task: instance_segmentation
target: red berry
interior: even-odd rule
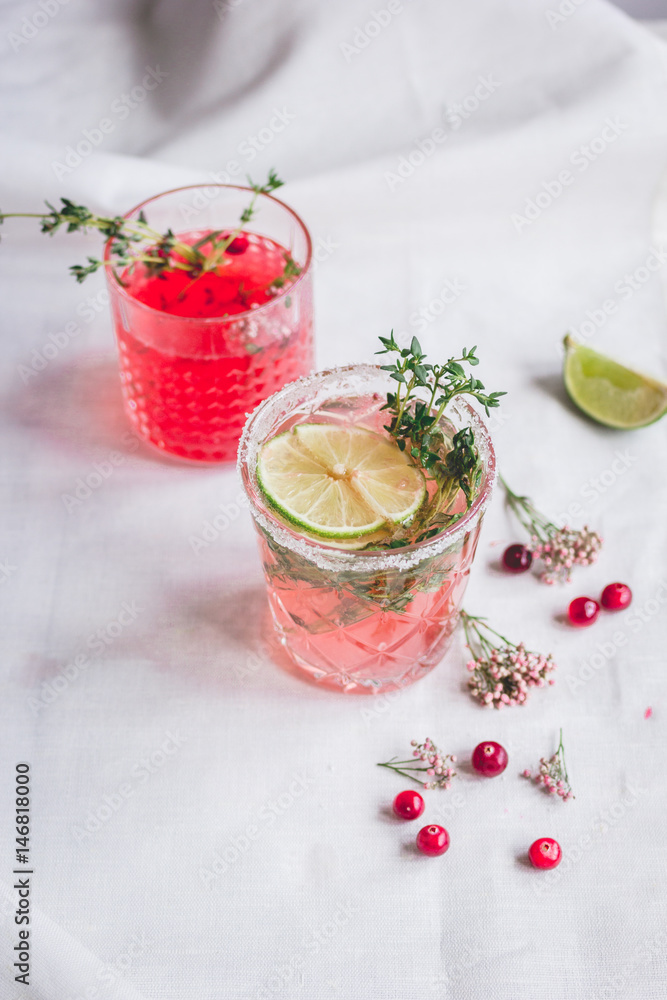
[[[503,564],[506,570],[512,573],[521,573],[527,571],[530,567],[532,563],[532,553],[526,546],[517,543],[509,546],[505,551],[502,558]]]
[[[226,249],[226,253],[234,255],[239,255],[245,253],[248,247],[249,243],[247,238],[240,236],[234,239]]]
[[[604,589],[601,596],[601,604],[605,609],[614,611],[624,609],[628,607],[632,600],[632,590],[625,584],[617,582],[608,585]]]
[[[568,608],[568,616],[571,623],[576,626],[587,626],[593,624],[596,620],[599,614],[600,606],[595,600],[587,597],[578,597],[571,602]]]
[[[562,852],[560,846],[556,840],[548,837],[543,837],[533,842],[529,849],[529,858],[534,867],[545,870],[556,868],[560,863],[562,858]]]
[[[416,842],[418,849],[423,853],[429,856],[438,856],[443,854],[448,850],[450,842],[449,835],[445,828],[438,825],[432,824],[422,828],[417,835]]]
[[[425,807],[424,799],[419,792],[411,790],[407,790],[400,793],[395,797],[393,805],[393,810],[396,816],[403,819],[411,820],[417,818],[422,815]]]
[[[508,759],[507,753],[501,745],[493,741],[487,741],[481,743],[474,749],[471,760],[473,768],[480,774],[489,777],[499,776],[507,767]]]

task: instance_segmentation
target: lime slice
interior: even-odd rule
[[[325,424],[301,424],[262,445],[257,466],[258,483],[267,500],[290,522],[320,537],[340,539],[354,539],[374,533],[389,523],[401,523],[409,519],[421,505],[426,495],[425,478],[393,441],[362,427]]]
[[[564,342],[566,352],[564,366],[564,380],[566,389],[574,403],[586,414],[606,426],[622,429],[634,429],[653,423],[667,412],[667,385],[623,366],[603,355],[574,341],[570,336],[566,336]]]

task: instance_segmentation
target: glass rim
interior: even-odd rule
[[[120,296],[150,314],[169,317],[181,323],[214,324],[238,322],[260,314],[294,291],[301,281],[310,275],[312,260],[312,239],[308,229],[298,213],[283,201],[269,194],[262,193],[258,197],[267,199],[277,204],[293,217],[305,236],[306,242],[306,260],[299,275],[291,285],[278,293],[273,299],[261,304],[254,309],[249,309],[227,316],[206,317],[176,316],[148,305],[130,294],[124,286],[115,277],[116,273],[114,265],[106,269],[109,281]],[[163,191],[144,200],[121,215],[125,220],[149,204],[169,195],[206,188],[218,188],[224,190],[235,190],[253,193],[253,189],[242,185],[221,184],[214,182],[210,184],[201,183],[190,185],[186,185]],[[110,250],[113,237],[109,237],[105,244],[103,257],[105,262],[110,261]]]
[[[254,470],[250,471],[248,461],[253,445],[252,435],[257,420],[287,395],[292,394],[297,398],[300,391],[316,384],[325,377],[353,373],[369,377],[385,374],[379,365],[363,363],[325,369],[300,378],[288,384],[258,405],[247,419],[239,444],[237,465],[253,518],[278,544],[327,570],[338,572],[348,569],[361,572],[376,572],[382,570],[406,570],[414,568],[427,559],[441,554],[454,545],[475,527],[489,503],[497,475],[495,452],[488,426],[468,400],[461,397],[454,398],[450,405],[455,409],[462,409],[469,420],[476,438],[479,434],[487,453],[484,468],[484,482],[470,507],[456,523],[432,538],[395,549],[382,548],[375,550],[345,550],[300,534],[296,528],[291,528],[272,514],[268,503],[262,508],[252,495],[249,486],[255,483]],[[391,382],[387,374],[386,379],[389,387]]]

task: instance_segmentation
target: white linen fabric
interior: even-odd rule
[[[564,588],[542,586],[532,574],[510,579],[498,570],[503,546],[523,537],[497,494],[485,523],[465,605],[506,634],[556,656],[557,684],[504,714],[481,709],[466,695],[462,639],[428,677],[400,694],[372,699],[320,691],[274,666],[263,647],[264,587],[249,515],[236,504],[240,486],[233,468],[191,468],[138,448],[122,412],[112,334],[101,275],[77,287],[65,269],[100,249],[94,237],[41,237],[31,220],[7,221],[1,242],[3,428],[1,795],[1,1000],[203,1000],[277,997],[481,1000],[662,1000],[667,994],[665,827],[666,423],[633,433],[612,432],[585,420],[565,398],[560,375],[562,334],[568,329],[596,348],[665,376],[664,248],[651,233],[653,203],[667,155],[665,45],[604,2],[404,0],[221,0],[217,3],[33,1],[2,3],[0,79],[3,101],[0,204],[4,211],[32,211],[60,195],[114,213],[169,187],[249,172],[257,180],[273,165],[288,182],[283,194],[310,226],[316,247],[316,331],[318,366],[368,360],[387,331],[418,334],[435,360],[477,343],[486,385],[510,392],[492,423],[502,473],[550,514],[599,529],[606,541],[599,561]],[[428,735],[463,762],[453,789],[428,793],[425,820],[445,823],[453,843],[445,858],[425,859],[410,849],[419,825],[391,820],[387,808],[406,782],[374,766]],[[32,777],[31,985],[15,983],[13,778],[16,761],[30,761]],[[626,580],[635,591],[632,609],[576,631],[562,618],[570,599]],[[517,776],[555,750],[562,725],[576,800],[563,806]],[[475,744],[491,737],[506,745],[511,763],[501,779],[477,780],[466,763]],[[548,877],[526,864],[527,846],[541,834],[558,838],[566,858]],[[204,547],[192,544],[218,518]]]

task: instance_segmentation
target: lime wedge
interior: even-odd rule
[[[566,352],[564,366],[564,380],[567,391],[574,403],[586,414],[601,424],[618,429],[634,429],[653,423],[667,412],[667,385],[657,380],[629,369],[589,348],[579,344],[568,335],[564,340]]]
[[[266,442],[261,448],[257,469],[258,484],[270,504],[292,523],[319,537],[337,539],[354,539],[374,533],[389,523],[402,523],[410,518],[421,505],[426,495],[425,479],[422,473],[391,440],[362,427],[325,424],[303,424]]]

